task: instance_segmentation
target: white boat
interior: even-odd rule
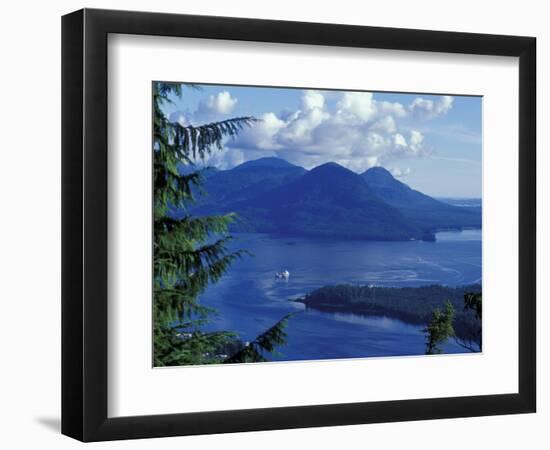
[[[277,272],[276,271],[275,276],[277,279],[281,279],[288,280],[290,276],[290,275],[289,271],[285,269],[281,272]]]

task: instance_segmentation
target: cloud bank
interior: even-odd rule
[[[223,152],[215,154],[206,162],[222,168],[231,167],[244,161],[265,156],[277,156],[308,169],[326,162],[333,161],[358,172],[399,159],[424,157],[431,154],[424,135],[419,129],[422,124],[448,113],[454,103],[451,96],[442,96],[434,100],[418,97],[408,104],[396,102],[378,101],[371,92],[344,92],[340,93],[305,90],[302,95],[300,107],[294,111],[279,113],[268,111],[259,116],[260,121],[250,128],[243,131],[236,139],[227,141]],[[238,101],[228,91],[223,91],[200,102],[193,114],[179,112],[173,113],[169,119],[185,124],[214,119],[231,113]],[[394,169],[397,176],[407,176],[408,170]]]
[[[207,122],[218,120],[231,113],[234,109],[238,102],[238,100],[232,96],[230,92],[226,91],[222,91],[215,95],[211,95],[207,98],[200,101],[197,108],[194,112],[184,111],[176,111],[170,114],[169,119],[173,122],[177,122],[184,126],[192,124],[193,125],[201,124]]]

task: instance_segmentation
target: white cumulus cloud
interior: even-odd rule
[[[363,92],[343,92],[329,104],[324,93],[320,91],[304,91],[301,101],[301,108],[294,111],[278,115],[273,112],[263,114],[260,119],[252,128],[244,130],[235,140],[227,143],[228,147],[244,152],[245,159],[254,159],[267,154],[278,156],[296,164],[309,168],[332,160],[358,172],[401,158],[421,157],[428,153],[424,144],[424,135],[409,125],[401,129],[400,124],[410,112],[409,108],[400,103],[375,100],[373,93]]]
[[[203,103],[204,107],[213,112],[220,114],[228,114],[233,110],[236,105],[238,100],[232,96],[228,91],[224,91],[215,95],[211,95],[205,103]],[[199,105],[199,110],[201,107]]]
[[[402,134],[398,133],[393,134],[393,138],[395,146],[406,148],[407,146],[407,142],[405,138]]]
[[[397,127],[395,119],[391,115],[387,115],[373,123],[370,129],[379,130],[388,133],[394,133],[397,131]]]
[[[453,103],[453,98],[450,96],[442,96],[436,100],[426,99],[419,97],[415,98],[409,106],[409,109],[413,116],[422,119],[431,119],[441,115],[447,114],[452,107]]]
[[[317,91],[307,90],[302,97],[302,102],[304,110],[316,109],[314,108],[323,109],[325,100],[323,95]]]
[[[454,98],[447,96],[425,98],[417,97],[408,104],[377,100],[372,92],[331,92],[312,90],[303,90],[300,105],[297,109],[279,113],[268,111],[258,116],[260,120],[251,127],[243,129],[236,138],[225,141],[225,149],[214,156],[209,162],[221,168],[231,167],[244,161],[265,156],[278,156],[308,169],[326,162],[333,161],[359,172],[378,165],[385,165],[398,159],[423,157],[431,153],[426,145],[425,138],[418,125],[446,113],[452,108]],[[198,124],[229,117],[239,100],[226,91],[221,91],[200,101],[195,111],[191,112],[176,111],[170,115],[170,119],[183,125]],[[395,169],[397,176],[407,176],[407,169]]]
[[[380,113],[393,115],[394,116],[400,118],[407,116],[408,113],[406,108],[402,103],[397,102],[378,101],[380,102],[376,102],[377,108]]]
[[[344,92],[342,99],[338,103],[339,113],[348,116],[352,116],[363,121],[367,121],[374,117],[376,113],[376,108],[375,103],[373,100],[373,94],[369,92]]]
[[[423,148],[424,136],[421,132],[414,130],[413,129],[410,133],[409,147],[412,152],[416,154],[418,154]]]
[[[404,169],[396,168],[391,168],[390,171],[392,175],[396,178],[402,178],[407,176],[410,175],[411,171],[412,170],[408,167]]]
[[[252,127],[244,129],[238,137],[238,145],[249,150],[270,151],[278,150],[282,147],[275,139],[279,132],[286,126],[286,122],[278,118],[276,114],[269,112],[259,117],[260,121],[256,122]]]
[[[189,121],[188,114],[187,114],[182,111],[175,111],[170,114],[169,119],[170,121],[174,123],[178,123],[182,126],[187,126],[189,125]]]
[[[193,125],[197,125],[212,121],[220,120],[227,117],[234,109],[238,102],[238,99],[232,96],[230,92],[226,91],[225,90],[200,101],[195,111],[176,111],[171,113],[169,117],[171,121],[180,123],[182,126]]]

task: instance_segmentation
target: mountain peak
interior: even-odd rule
[[[261,232],[321,237],[339,237],[379,240],[404,240],[423,237],[423,231],[407,222],[400,212],[374,195],[360,175],[334,162],[329,162],[316,167],[290,182],[282,184],[274,189],[261,193],[249,201],[233,203],[230,210],[234,211],[257,231]]]
[[[374,177],[383,178],[394,179],[393,175],[388,170],[383,167],[379,166],[376,166],[369,169],[363,173],[363,176],[368,177]]]
[[[406,184],[394,178],[389,171],[381,167],[373,167],[362,174],[363,179],[372,191],[385,202],[401,211],[411,221],[424,229],[431,230],[468,227],[479,227],[481,223],[481,218],[479,213],[445,204],[410,187]]]
[[[328,162],[315,167],[309,172],[314,173],[347,173],[356,174],[350,170],[344,167],[337,163],[333,162]]]
[[[329,184],[337,181],[338,182],[356,183],[363,184],[364,182],[358,174],[350,170],[335,162],[328,162],[313,168],[306,175],[307,179]]]
[[[313,169],[330,168],[336,168],[334,167],[341,168],[345,168],[339,164],[335,162],[327,162],[316,167]]]
[[[364,172],[362,176],[367,183],[372,186],[397,188],[402,189],[406,188],[406,185],[405,185],[396,179],[394,177],[388,170],[382,167],[378,166],[377,167],[373,167]]]
[[[237,170],[245,168],[256,167],[282,168],[298,167],[281,158],[275,157],[263,157],[261,158],[247,161],[235,167],[234,170],[237,169]]]

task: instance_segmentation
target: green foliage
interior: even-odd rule
[[[482,293],[466,293],[464,297],[464,310],[471,310],[475,312],[477,319],[482,320]]]
[[[475,320],[470,322],[465,328],[461,334],[461,335],[455,337],[455,341],[464,348],[473,352],[481,351],[482,347],[482,330],[481,326],[482,316],[482,292],[476,293],[469,292],[464,294],[464,311],[474,314]]]
[[[189,215],[189,208],[195,200],[194,192],[200,191],[203,176],[200,171],[193,170],[195,160],[204,158],[214,149],[222,149],[223,138],[236,136],[243,127],[252,125],[256,120],[252,117],[240,117],[198,126],[184,126],[168,121],[162,110],[162,106],[171,102],[171,96],[182,96],[182,84],[155,82],[153,88],[154,112],[154,138],[153,142],[154,166],[154,254],[153,323],[154,345],[153,357],[155,366],[163,366],[233,362],[253,362],[265,360],[264,353],[274,351],[276,345],[284,343],[287,315],[245,348],[232,331],[204,332],[202,328],[216,311],[200,304],[198,298],[208,285],[217,282],[233,262],[244,255],[245,251],[229,251],[228,247],[231,237],[228,233],[228,226],[237,219],[232,213],[199,217]],[[227,350],[235,352],[234,356],[227,358]],[[186,166],[192,170],[181,171],[181,166]]]
[[[296,313],[290,313],[284,317],[269,329],[260,335],[252,342],[245,346],[238,352],[223,362],[226,363],[241,363],[260,362],[267,361],[264,353],[274,353],[276,345],[284,345],[287,337],[285,330],[288,320]]]
[[[218,351],[220,348],[233,342],[235,335],[229,332],[220,332],[206,333],[199,331],[192,333],[180,332],[178,328],[164,327],[159,327],[155,335],[155,366],[166,366],[190,364],[204,364],[219,363],[223,362],[223,357]]]
[[[443,312],[438,308],[434,310],[429,324],[423,331],[427,333],[426,354],[441,354],[442,352],[440,345],[447,341],[451,337],[455,335],[453,326],[454,314],[454,309],[452,304],[450,301],[446,301]]]
[[[442,353],[439,345],[445,342],[448,338],[453,337],[456,343],[462,347],[473,352],[481,351],[482,345],[482,330],[481,326],[482,312],[482,294],[468,292],[464,294],[464,311],[469,312],[473,312],[475,316],[475,320],[468,323],[464,326],[460,335],[456,334],[453,327],[455,312],[452,305],[448,300],[444,314],[438,308],[433,312],[431,321],[428,327],[423,330],[427,333],[427,345],[426,354]]]
[[[153,144],[154,166],[154,295],[153,308],[154,366],[197,364],[220,362],[215,350],[234,339],[234,334],[229,332],[203,333],[200,328],[214,311],[199,304],[198,297],[210,283],[216,283],[233,261],[243,255],[242,251],[230,252],[227,245],[231,238],[227,233],[228,226],[234,219],[232,213],[220,216],[192,217],[188,213],[176,220],[170,212],[176,208],[185,211],[194,200],[193,187],[199,187],[203,176],[197,170],[182,175],[178,168],[181,164],[193,167],[193,162],[208,155],[213,149],[222,148],[223,138],[235,136],[244,126],[250,126],[256,119],[249,117],[241,117],[198,126],[183,126],[169,121],[162,111],[162,106],[172,101],[170,96],[181,96],[182,88],[180,84],[158,82],[153,85],[154,117],[154,137]]]
[[[214,148],[221,149],[224,137],[235,137],[243,127],[252,125],[257,119],[250,117],[240,117],[198,126],[183,126],[178,123],[170,122],[162,110],[162,105],[172,102],[169,94],[181,96],[181,84],[157,82],[154,86],[153,98],[154,102],[154,141],[153,145],[154,155],[154,205],[155,215],[159,217],[165,216],[170,208],[184,208],[193,201],[192,186],[201,184],[201,174],[197,171],[182,175],[178,169],[179,164],[193,165],[193,161],[206,157]]]

